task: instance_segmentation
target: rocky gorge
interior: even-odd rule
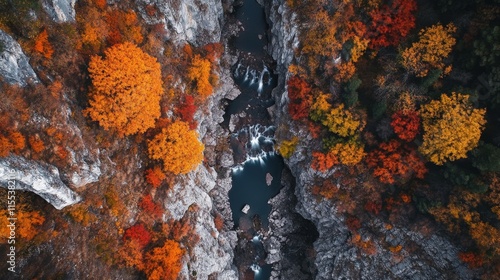
[[[283,0],[262,1],[270,27],[266,49],[276,63],[277,84],[272,93],[275,105],[269,107],[271,118],[268,123],[276,127],[275,138],[279,141],[297,136],[302,139],[293,155],[284,161],[286,166],[281,175],[281,192],[270,200],[269,230],[264,234],[263,242],[266,253],[265,262],[272,266],[271,279],[471,279],[476,275],[457,259],[458,248],[445,237],[434,233],[426,235],[418,231],[418,225],[387,229],[382,220],[374,219],[368,229],[361,229],[361,238],[375,240],[378,247],[387,244],[414,248],[412,252],[401,252],[402,258],[397,259],[389,252],[382,250],[375,256],[363,254],[349,240],[351,234],[345,223],[345,218],[329,201],[319,200],[308,190],[322,175],[310,168],[312,146],[307,145],[311,137],[305,128],[291,121],[286,109],[288,103],[286,81],[289,76],[288,67],[295,58],[294,49],[299,43],[296,17]],[[205,146],[205,161],[195,170],[179,178],[162,201],[169,217],[177,220],[192,214],[199,240],[191,254],[186,257],[178,279],[239,279],[240,273],[234,262],[238,238],[234,225],[228,194],[232,186],[231,175],[235,166],[240,161],[230,148],[231,124],[238,126],[245,122],[246,115],[230,116],[228,126],[224,125],[225,106],[240,95],[240,90],[234,82],[233,71],[239,60],[237,56],[227,53],[222,58],[219,73],[219,86],[203,108],[195,115],[199,134]],[[70,111],[73,105],[67,104],[61,115],[61,126],[71,132],[75,143],[71,150],[73,165],[59,170],[53,166],[19,157],[1,158],[0,171],[16,167],[21,189],[34,192],[58,209],[86,200],[80,193],[113,172],[114,167],[108,151],[98,149],[86,140],[86,132],[78,129]],[[197,45],[221,41],[230,49],[228,37],[237,33],[238,28],[227,18],[237,2],[216,0],[187,1],[137,0],[137,9],[147,24],[164,24],[169,39],[177,43],[188,42]],[[0,39],[3,43],[0,56],[0,74],[7,82],[23,86],[38,79],[22,49],[10,36],[0,30]],[[56,22],[75,20],[74,0],[62,1],[43,1],[46,10]],[[83,271],[72,271],[72,278],[77,279],[96,271],[100,265],[78,266]],[[107,276],[133,279],[127,272],[116,271]],[[159,9],[156,15],[145,13],[144,7],[153,4]],[[222,229],[215,226],[214,215],[221,215],[225,221]],[[39,126],[52,120],[31,120]],[[4,187],[7,178],[0,172],[0,181]],[[139,160],[135,165],[142,166]]]

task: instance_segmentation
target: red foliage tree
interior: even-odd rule
[[[155,218],[157,218],[161,217],[162,213],[163,213],[162,208],[153,201],[153,200],[150,194],[143,196],[139,204],[140,208],[142,209],[146,212],[151,215]]]
[[[382,209],[382,204],[377,202],[371,201],[369,201],[365,203],[364,208],[367,212],[374,213],[372,214],[378,215],[379,213]]]
[[[483,258],[479,255],[472,252],[460,252],[459,254],[459,258],[462,262],[467,263],[468,266],[473,269],[481,267],[483,264]]]
[[[402,145],[402,143],[396,140],[392,140],[387,143],[381,143],[378,149],[370,152],[367,158],[367,163],[369,167],[373,169],[373,175],[379,179],[383,183],[393,184],[397,182],[400,183],[405,183],[413,176],[422,179],[427,171],[424,163],[417,153],[416,150],[407,145]]]
[[[390,46],[394,46],[398,44],[402,38],[406,37],[411,29],[415,27],[415,17],[413,13],[417,10],[416,0],[394,0],[391,5],[384,5],[377,9],[370,12],[369,14],[371,21],[368,32],[370,40],[369,46],[373,49]]]
[[[310,97],[311,88],[309,84],[303,79],[297,76],[292,76],[288,81],[288,95],[290,102],[288,108],[290,116],[293,120],[297,120],[308,117],[309,113],[309,109],[311,105],[311,95]]]
[[[149,231],[145,228],[143,224],[136,224],[131,227],[125,230],[125,232],[123,236],[123,240],[132,240],[136,241],[138,245],[140,245],[141,249],[143,248],[151,242],[151,235]]]
[[[420,117],[416,111],[412,110],[406,110],[404,111],[398,111],[392,115],[392,119],[391,126],[393,127],[394,131],[400,139],[409,142],[413,140],[419,132],[420,124]]]
[[[194,119],[194,115],[197,109],[197,107],[195,104],[195,100],[193,96],[191,95],[186,95],[183,101],[182,101],[177,109],[177,113],[183,121],[187,122],[189,125],[190,129],[194,129],[197,127],[197,123]]]
[[[150,184],[155,188],[158,188],[166,177],[166,176],[163,172],[160,167],[155,167],[147,170],[146,169],[145,175],[146,181]]]

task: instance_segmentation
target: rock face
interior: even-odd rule
[[[296,180],[295,194],[297,198],[296,210],[305,218],[313,222],[320,235],[314,243],[316,271],[315,279],[457,279],[473,279],[476,275],[457,259],[459,249],[444,237],[433,233],[425,235],[420,232],[418,226],[409,224],[402,227],[386,228],[381,220],[375,218],[369,226],[369,230],[363,227],[359,231],[362,241],[371,240],[378,251],[375,255],[368,255],[351,243],[351,233],[345,224],[344,217],[331,202],[324,200],[319,201],[307,188],[317,183],[318,174],[310,168],[310,159],[306,156],[311,154],[314,147],[297,145],[296,152],[284,162],[290,169]],[[297,44],[297,31],[293,22],[295,16],[285,7],[284,0],[266,1],[266,10],[272,23],[272,38],[269,48],[277,61],[280,78],[279,84],[273,93],[276,101],[275,121],[279,132],[277,138],[288,139],[296,135],[306,143],[310,140],[307,130],[292,122],[286,112],[287,98],[285,79],[288,74],[286,70],[293,58],[293,46]],[[282,261],[282,255],[276,253],[268,256],[268,262],[275,263],[273,277],[285,275],[286,271]],[[271,216],[275,231],[287,232],[287,226],[280,227],[280,217],[285,217],[278,212],[273,212]],[[278,250],[283,243],[278,240],[270,240],[268,248]],[[395,247],[400,245],[403,249],[396,254],[387,249],[387,245]],[[279,126],[285,126],[286,129],[279,130]]]
[[[18,43],[9,35],[0,29],[0,76],[7,82],[11,84],[18,84],[21,86],[26,86],[28,81],[39,82],[38,78],[29,63],[29,61]]]
[[[202,164],[194,171],[182,176],[169,192],[167,197],[164,201],[165,208],[172,218],[179,219],[190,213],[192,207],[196,207],[195,216],[195,230],[200,239],[193,249],[193,253],[188,258],[178,277],[182,279],[192,279],[193,275],[197,279],[238,279],[236,270],[233,266],[233,249],[236,245],[237,237],[235,232],[222,230],[215,227],[213,211],[217,210],[225,220],[230,221],[232,216],[228,199],[228,192],[231,187],[231,177],[230,168],[233,164],[231,150],[223,145],[227,140],[228,132],[219,125],[223,120],[224,112],[220,105],[221,99],[231,97],[235,90],[228,70],[223,70],[220,74],[220,81],[221,87],[209,98],[207,108],[203,114],[197,114],[195,118],[199,124],[198,130],[205,146],[205,156],[207,164]],[[231,222],[226,228],[232,228]]]
[[[47,13],[53,21],[60,23],[65,22],[70,22],[75,21],[75,11],[74,7],[77,0],[42,0],[42,6]]]
[[[51,204],[57,209],[61,209],[69,205],[75,204],[80,201],[80,197],[63,183],[60,178],[58,169],[47,164],[27,160],[24,158],[16,156],[11,156],[6,158],[0,158],[0,182],[1,186],[7,188],[14,185],[16,190],[22,190],[34,192]]]
[[[139,0],[137,4],[141,15],[148,24],[163,24],[168,34],[168,38],[175,41],[187,41],[196,45],[201,45],[213,42],[219,42],[221,35],[221,23],[223,16],[223,8],[220,0],[185,0],[181,1],[175,0]],[[146,9],[155,9],[154,13],[148,13]]]

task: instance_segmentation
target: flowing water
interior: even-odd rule
[[[271,266],[264,263],[266,253],[262,244],[262,236],[268,228],[268,219],[271,208],[267,201],[279,193],[281,186],[281,174],[284,166],[282,158],[274,152],[274,131],[267,108],[274,104],[271,94],[272,89],[276,86],[277,77],[273,74],[271,62],[264,49],[267,44],[267,38],[266,34],[269,28],[267,24],[263,7],[254,0],[243,0],[243,5],[236,8],[235,17],[241,24],[242,30],[237,37],[231,39],[230,44],[239,57],[238,63],[234,65],[232,71],[234,80],[242,92],[235,100],[228,102],[224,124],[229,126],[231,117],[238,116],[234,132],[231,137],[231,144],[237,165],[232,168],[232,188],[229,193],[229,197],[235,228],[239,230],[239,244],[236,250],[236,258],[235,262],[245,276],[253,272],[255,279],[269,279],[271,271]],[[247,204],[250,208],[246,214],[241,211]],[[273,179],[268,186],[266,176]]]

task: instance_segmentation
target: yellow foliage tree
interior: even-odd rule
[[[279,144],[278,149],[279,153],[285,158],[289,158],[294,152],[297,144],[298,144],[299,140],[299,138],[295,136],[290,140],[286,140],[282,141],[283,142]]]
[[[105,58],[98,56],[93,56],[89,64],[89,71],[92,82],[92,87],[90,93],[90,106],[85,112],[107,130],[116,130],[120,136],[142,133],[155,125],[155,120],[160,117],[160,100],[163,93],[160,65],[156,60],[131,43],[116,44],[105,51]]]
[[[211,62],[207,59],[202,58],[200,55],[195,55],[191,63],[191,65],[188,69],[188,77],[190,80],[195,82],[196,86],[196,90],[201,97],[205,98],[212,94],[213,88],[210,82],[211,66]]]
[[[195,168],[203,159],[203,155],[204,145],[199,141],[197,132],[189,129],[189,124],[182,121],[176,121],[171,124],[160,133],[155,136],[151,141],[148,141],[148,150],[150,158],[157,160],[161,160],[163,163],[163,167],[166,172],[171,172],[175,174],[182,174],[187,173]]]
[[[326,126],[330,131],[343,137],[347,137],[354,136],[358,130],[361,130],[363,125],[361,121],[356,118],[351,112],[345,109],[343,103],[330,110],[330,111],[325,117],[322,121],[322,124]]]
[[[456,27],[451,23],[446,26],[442,26],[441,24],[434,25],[420,31],[419,36],[419,41],[412,44],[410,48],[405,49],[402,54],[402,63],[405,68],[419,77],[423,77],[427,75],[430,70],[439,69],[443,71],[443,74],[448,74],[451,70],[451,66],[446,66],[444,63],[444,59],[448,57],[452,50],[452,49],[456,42],[452,35],[456,31]]]
[[[334,155],[339,159],[340,163],[349,166],[353,166],[357,164],[362,160],[365,155],[364,149],[362,145],[355,143],[347,142],[349,143],[340,143],[336,144],[332,149],[331,147],[330,153]]]
[[[452,161],[467,157],[466,153],[476,147],[480,138],[483,129],[486,122],[484,118],[485,113],[485,109],[474,109],[469,101],[469,96],[457,93],[452,93],[451,97],[445,94],[441,94],[441,99],[432,101],[421,108],[420,112],[423,122],[423,143],[419,149],[422,154],[428,157],[431,162],[440,165],[447,161]]]

